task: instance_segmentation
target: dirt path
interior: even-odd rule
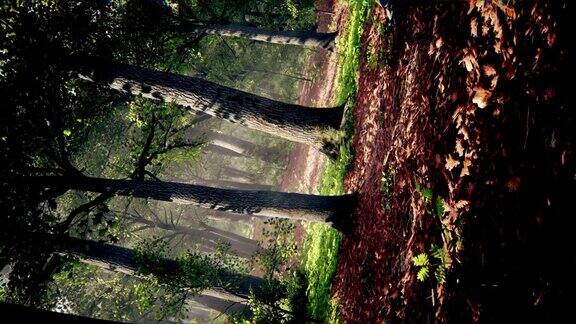
[[[491,322],[504,320],[548,320],[562,316],[561,301],[570,299],[576,282],[565,267],[553,265],[556,257],[572,267],[576,260],[567,243],[573,210],[569,196],[576,192],[574,100],[568,87],[559,81],[574,74],[574,64],[567,60],[574,51],[567,26],[575,21],[563,0],[551,4],[541,0],[509,7],[478,1],[434,3],[413,1],[395,9],[396,27],[390,28],[381,9],[376,9],[363,35],[363,52],[355,117],[354,143],[355,161],[345,181],[346,189],[358,192],[358,207],[355,212],[356,228],[343,239],[334,293],[340,300],[342,318],[348,322],[370,323],[375,322]],[[416,282],[416,268],[410,263],[414,255],[429,252],[434,243],[443,249],[448,276],[443,284],[434,277],[434,265],[429,280]]]
[[[335,105],[335,90],[338,68],[339,56],[336,52],[320,51],[315,51],[310,54],[309,62],[304,74],[312,77],[310,82],[304,81],[300,83],[300,94],[298,104],[308,106],[327,107]],[[281,190],[308,193],[318,193],[317,189],[325,162],[325,157],[318,151],[306,145],[296,144],[289,157],[288,165],[280,186]],[[317,0],[315,5],[318,10],[317,15],[317,31],[322,32],[329,32],[336,31],[344,22],[346,18],[346,13],[341,5],[337,5],[334,0]]]

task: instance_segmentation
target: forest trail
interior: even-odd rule
[[[336,88],[338,75],[339,53],[318,50],[312,52],[309,58],[307,67],[304,71],[305,75],[310,76],[311,81],[301,81],[298,104],[306,106],[331,106],[335,105]],[[296,143],[289,157],[288,164],[280,185],[280,190],[307,193],[318,193],[317,188],[320,182],[325,160],[325,156],[317,150],[306,145]],[[317,17],[317,32],[331,32],[340,30],[346,19],[347,14],[342,5],[333,0],[317,0],[315,5],[318,10]]]

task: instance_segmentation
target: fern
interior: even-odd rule
[[[435,204],[435,211],[438,218],[439,218],[441,222],[444,216],[445,209],[444,208],[444,202],[442,198],[440,197],[436,197]]]
[[[435,277],[438,284],[442,285],[445,284],[446,280],[446,269],[443,264],[441,264],[437,266],[434,272]]]
[[[430,255],[434,258],[438,260],[443,263],[444,263],[445,258],[444,256],[444,252],[442,248],[435,244],[432,244],[430,251]]]
[[[417,274],[417,280],[421,282],[425,281],[429,276],[429,267],[427,266],[425,266],[420,268]]]
[[[414,257],[413,257],[412,261],[415,266],[420,267],[428,266],[430,264],[428,255],[425,253],[420,253],[420,254]]]

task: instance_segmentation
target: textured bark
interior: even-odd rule
[[[343,107],[331,108],[312,108],[280,102],[223,86],[201,79],[175,74],[150,70],[124,64],[108,63],[97,60],[83,61],[79,64],[82,68],[81,78],[105,84],[114,89],[152,99],[175,103],[217,117],[293,141],[311,145],[334,157],[336,147],[335,143],[343,115]]]
[[[22,185],[33,185],[45,188],[52,188],[57,187],[69,189],[143,198],[186,204],[192,204],[202,208],[221,210],[239,214],[282,218],[329,223],[337,227],[347,224],[350,218],[350,213],[353,208],[355,200],[355,195],[329,196],[322,196],[293,193],[237,190],[217,188],[173,182],[107,179],[87,177],[39,176],[38,177],[20,178],[16,180]]]
[[[232,181],[224,180],[202,180],[202,183],[209,186],[225,188],[232,189],[249,190],[264,191],[270,191],[274,188],[272,185],[260,184],[249,183]]]
[[[236,24],[225,24],[206,23],[202,24],[189,24],[184,27],[185,32],[192,32],[200,34],[210,34],[228,37],[239,37],[255,41],[285,45],[295,45],[309,48],[320,49],[324,49],[329,51],[333,51],[335,47],[335,41],[337,33],[320,33],[312,31],[271,31],[259,28]]]

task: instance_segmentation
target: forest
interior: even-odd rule
[[[557,323],[573,317],[569,307],[576,287],[571,198],[576,194],[576,96],[569,81],[576,71],[575,46],[569,35],[576,26],[576,3],[566,0],[236,0],[4,0],[0,2],[0,213],[0,308],[6,320],[28,323],[92,322],[99,323]]]

